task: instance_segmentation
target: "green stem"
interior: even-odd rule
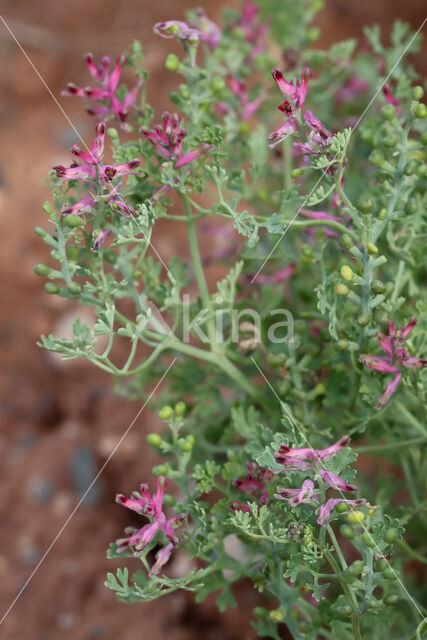
[[[361,634],[359,620],[359,616],[355,614],[353,614],[352,619],[352,625],[353,633],[355,640],[362,640],[362,636]]]
[[[357,236],[351,229],[349,229],[337,221],[325,219],[320,220],[314,219],[309,220],[296,220],[292,223],[292,227],[301,228],[311,226],[317,226],[321,227],[325,226],[333,228],[341,232],[341,233],[349,235],[355,241],[359,240]]]
[[[405,440],[387,444],[386,443],[378,445],[357,447],[352,450],[358,453],[371,453],[375,454],[376,452],[381,453],[387,450],[400,449],[406,446],[410,446],[421,443],[427,441],[427,436],[423,437]]]
[[[406,408],[406,407],[397,400],[395,402],[395,406],[403,417],[414,427],[414,429],[418,431],[422,436],[427,437],[427,431],[418,421]]]
[[[398,268],[395,281],[395,285],[392,293],[391,300],[393,302],[395,302],[399,293],[399,292],[402,276],[404,272],[405,262],[404,260],[400,260],[398,266]]]
[[[289,137],[284,140],[283,146],[283,152],[284,156],[283,169],[283,179],[284,189],[287,191],[291,189],[293,185],[291,174],[292,168],[292,151],[291,138]]]
[[[419,553],[413,549],[403,540],[397,540],[397,544],[410,556],[415,560],[424,564],[427,564],[427,557],[424,556]]]

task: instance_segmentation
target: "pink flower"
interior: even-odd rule
[[[295,506],[302,503],[308,503],[312,500],[320,500],[320,494],[314,492],[314,484],[312,480],[306,479],[303,483],[300,489],[292,488],[278,487],[277,492],[274,496],[279,499],[286,500],[290,505]]]
[[[402,109],[400,106],[400,99],[396,97],[393,96],[390,90],[390,85],[391,84],[387,83],[382,86],[382,91],[387,103],[392,105],[396,108],[396,112],[398,116],[401,116],[403,112],[402,113]]]
[[[245,0],[245,1],[241,10],[239,20],[235,21],[232,26],[241,30],[245,41],[253,45],[253,49],[245,59],[243,64],[245,64],[251,61],[266,49],[266,43],[265,39],[268,32],[268,25],[260,21],[259,15],[260,11],[260,7],[251,0]]]
[[[98,230],[93,234],[95,239],[91,251],[96,251],[100,249],[101,247],[105,242],[113,233],[111,230],[106,230],[100,229],[102,230]]]
[[[335,509],[338,504],[343,503],[354,506],[359,506],[363,504],[366,504],[366,500],[362,499],[350,500],[339,498],[340,499],[330,498],[320,507],[317,522],[319,525],[323,527],[327,525],[331,512]]]
[[[301,75],[301,82],[295,81],[292,83],[288,83],[285,79],[282,73],[278,67],[274,67],[272,74],[274,79],[285,99],[285,100],[278,108],[282,110],[287,110],[289,107],[289,101],[295,104],[295,107],[300,110],[304,102],[306,97],[309,79],[313,76],[312,70],[309,68],[304,68]]]
[[[296,263],[291,263],[275,273],[271,275],[264,275],[260,274],[257,279],[259,284],[269,284],[282,282],[282,281],[287,279],[292,276],[295,271],[296,267]]]
[[[362,355],[360,358],[366,367],[382,372],[396,374],[393,378],[386,386],[384,393],[380,397],[375,409],[379,410],[389,402],[390,398],[397,388],[402,376],[402,367],[418,369],[425,367],[427,364],[427,360],[420,359],[407,354],[406,350],[402,346],[407,340],[417,322],[416,318],[413,318],[407,325],[403,325],[397,330],[393,321],[389,320],[387,334],[379,333],[376,339],[387,356],[376,356]]]
[[[183,154],[182,141],[187,134],[187,129],[181,129],[181,117],[177,114],[170,114],[167,112],[163,112],[162,117],[163,122],[155,126],[153,131],[145,128],[141,128],[141,132],[155,148],[156,152],[163,158],[174,163],[174,168],[178,169],[183,166],[191,163],[196,159],[213,150],[214,147],[206,143],[200,143],[195,150]]]
[[[219,26],[207,17],[203,9],[197,7],[194,11],[196,18],[192,21],[190,26],[196,28],[200,35],[200,39],[208,45],[212,49],[216,49],[218,46],[222,36],[222,32]]]
[[[117,97],[116,92],[120,83],[120,79],[123,68],[127,62],[127,58],[123,55],[117,58],[114,68],[110,74],[109,70],[110,64],[110,58],[107,56],[102,57],[98,66],[94,63],[92,54],[86,53],[84,58],[93,79],[97,82],[98,86],[93,88],[87,86],[80,88],[72,83],[68,84],[65,90],[61,91],[61,95],[82,97],[88,99],[92,99],[101,103],[100,106],[92,107],[88,107],[87,111],[91,114],[103,119],[110,117],[115,117],[120,121],[122,128],[128,128],[126,122],[131,108],[138,98],[143,83],[143,79],[138,79],[132,88],[121,101]]]
[[[307,110],[304,114],[304,119],[305,123],[315,131],[320,137],[322,141],[326,142],[331,136],[331,132],[326,129],[319,119],[315,117],[311,111]]]
[[[138,557],[146,546],[153,540],[158,533],[163,534],[168,540],[168,544],[159,551],[156,557],[156,562],[150,571],[154,574],[158,573],[163,565],[168,561],[172,550],[178,541],[174,527],[177,523],[183,520],[183,516],[167,519],[163,511],[163,494],[168,481],[163,477],[158,477],[156,492],[152,497],[148,491],[148,485],[142,484],[139,492],[133,492],[131,497],[127,498],[121,494],[116,494],[116,501],[123,506],[149,518],[151,522],[138,529],[131,527],[125,529],[127,536],[116,541],[118,554],[125,550],[131,550],[134,556]]]
[[[202,31],[193,27],[182,21],[170,20],[171,21],[159,22],[154,25],[153,29],[156,34],[166,38],[171,38],[175,37],[183,42],[186,46],[193,47],[198,45],[200,39],[203,39],[204,35]]]
[[[336,454],[349,443],[350,439],[349,435],[345,435],[334,444],[326,448],[318,450],[319,449],[301,448],[291,448],[285,445],[280,445],[279,451],[275,454],[276,460],[279,457],[286,458],[292,462],[296,460],[312,460],[310,461],[324,460],[328,459]]]
[[[320,474],[324,483],[335,489],[342,491],[349,492],[357,492],[357,487],[349,484],[344,481],[338,476],[332,472],[325,469],[321,469]]]
[[[234,78],[230,78],[229,85],[232,92],[239,102],[240,103],[241,119],[243,121],[250,118],[257,111],[263,100],[263,96],[259,96],[252,100],[249,99],[249,95],[243,82]],[[221,110],[221,102],[216,106]]]
[[[305,218],[319,220],[332,220],[338,222],[342,222],[341,218],[334,216],[325,212],[317,211],[311,211],[304,209],[305,210],[300,210],[299,215]],[[338,233],[333,231],[326,226],[321,228],[323,228],[326,235],[332,237],[338,237],[339,235]]]

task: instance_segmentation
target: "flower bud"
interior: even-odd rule
[[[391,135],[386,136],[383,142],[384,146],[388,148],[395,148],[397,145],[399,141],[398,137],[394,134],[389,134]]]
[[[359,524],[365,521],[365,515],[363,511],[358,510],[354,510],[347,515],[347,519],[352,523],[355,524]]]
[[[373,548],[375,546],[375,542],[371,535],[367,532],[364,532],[360,537],[360,539],[363,544],[369,548]]]
[[[375,244],[371,243],[368,243],[367,246],[368,252],[372,255],[378,254],[379,249],[378,248]]]
[[[354,280],[355,275],[351,268],[349,266],[345,265],[341,267],[340,272],[341,275],[343,279],[350,282],[350,281]]]
[[[379,280],[377,279],[372,282],[371,287],[372,292],[376,294],[382,294],[384,293],[386,288],[384,284]]]
[[[186,436],[186,438],[188,442],[189,442],[192,444],[193,448],[196,443],[196,439],[194,435],[190,434]]]
[[[108,128],[106,132],[112,141],[113,140],[118,140],[118,133],[116,129],[112,127],[110,128]]]
[[[385,604],[388,606],[393,606],[397,604],[399,600],[399,598],[397,594],[388,594],[383,600],[384,604]]]
[[[326,390],[325,391],[325,386],[321,383],[320,383],[316,385],[313,391],[315,396],[324,395]]]
[[[373,208],[373,204],[372,200],[364,198],[361,198],[358,203],[358,207],[361,212],[365,214],[369,214],[371,213]]]
[[[320,31],[319,27],[314,26],[310,28],[309,28],[306,33],[307,39],[310,43],[316,42],[318,39],[320,35]]]
[[[397,539],[399,534],[397,529],[395,528],[390,528],[385,531],[384,538],[384,539],[387,543],[391,543],[393,542]]]
[[[159,416],[161,420],[167,421],[171,419],[173,415],[173,409],[169,406],[164,406],[159,412]]]
[[[177,416],[177,417],[181,417],[185,414],[186,408],[186,404],[183,402],[181,401],[176,404],[174,409]]]
[[[340,238],[340,240],[339,241],[342,247],[348,249],[352,248],[354,245],[354,243],[351,237],[347,234],[343,234]]]
[[[75,245],[69,245],[66,251],[68,259],[72,261],[77,261],[84,251],[82,248]]]
[[[371,317],[370,313],[368,312],[367,312],[360,315],[357,320],[358,324],[360,327],[364,327],[368,325],[370,321]]]
[[[284,613],[279,609],[274,610],[270,611],[269,616],[271,619],[277,622],[282,622],[284,619]]]
[[[364,563],[360,560],[355,560],[349,567],[349,571],[352,575],[356,576],[360,575],[363,570],[364,566]]]
[[[180,66],[180,62],[178,57],[174,54],[169,54],[166,59],[165,64],[166,69],[170,71],[176,71],[178,70]]]
[[[35,265],[33,269],[34,273],[37,275],[43,276],[47,276],[50,274],[51,270],[47,265],[43,263],[38,263],[40,264]]]
[[[268,617],[269,613],[269,611],[263,607],[259,607],[259,606],[254,608],[253,612],[256,617],[264,618]]]
[[[177,442],[178,445],[181,450],[185,452],[189,452],[192,451],[193,447],[192,443],[187,439],[185,438],[179,438]]]
[[[339,350],[342,351],[347,351],[349,346],[349,344],[347,340],[339,340],[337,344]],[[341,504],[343,504],[342,502]]]
[[[414,114],[417,118],[424,119],[427,115],[427,107],[426,105],[422,103],[418,103],[413,110]]]
[[[159,434],[155,433],[151,433],[146,436],[146,440],[149,445],[159,447],[162,443],[162,439]]]
[[[395,106],[391,104],[387,104],[381,108],[381,114],[383,118],[387,121],[393,121],[396,117],[396,110]]]
[[[55,215],[55,210],[51,203],[47,201],[42,205],[42,207],[45,212],[50,217],[54,217]]]
[[[48,233],[42,228],[38,226],[36,227],[35,227],[34,231],[39,237],[44,238],[48,236]]]
[[[397,578],[397,576],[394,570],[389,566],[387,567],[386,567],[382,573],[382,574],[386,579],[391,580],[396,580]]]
[[[303,168],[296,168],[291,171],[291,176],[292,178],[296,178],[304,174],[305,173],[305,169]]]
[[[185,84],[180,84],[178,88],[178,91],[180,95],[184,100],[188,100],[190,97],[190,92],[189,87]]]
[[[340,502],[335,509],[336,512],[341,514],[342,513],[347,512],[349,508],[348,504],[347,504],[344,502]]]
[[[375,563],[375,570],[379,572],[383,571],[389,566],[388,563],[385,558],[379,558]]]
[[[76,228],[81,226],[82,225],[82,221],[81,217],[74,214],[69,214],[65,216],[64,216],[63,220],[65,225],[71,228]]]
[[[424,131],[421,135],[421,136],[420,140],[423,146],[427,146],[427,131]]]
[[[379,213],[378,218],[380,220],[384,220],[387,216],[387,210],[384,208],[382,208]]]
[[[56,261],[60,261],[60,255],[58,250],[57,249],[53,249],[50,253],[51,257]]]
[[[162,465],[160,465],[155,466],[152,470],[152,474],[157,477],[160,476],[167,476],[169,472],[170,468],[169,466],[160,464]]]
[[[67,291],[73,295],[79,295],[82,291],[82,286],[78,283],[72,282],[67,285]]]
[[[336,613],[341,616],[346,617],[351,615],[353,611],[351,606],[349,605],[341,605],[336,607]]]
[[[215,77],[212,81],[210,87],[213,93],[216,93],[222,91],[225,87],[226,86],[224,81],[223,78],[219,77]]]
[[[424,94],[424,90],[423,87],[418,85],[418,86],[413,87],[412,94],[413,101],[414,100],[421,100]]]
[[[374,149],[371,153],[369,157],[369,160],[371,164],[378,167],[382,167],[384,165],[385,159],[383,154],[380,150],[376,149]]]
[[[339,295],[346,296],[350,293],[350,289],[345,284],[341,283],[337,283],[334,288],[335,292]]]
[[[176,499],[170,494],[164,494],[163,500],[163,504],[166,506],[174,507],[176,504]]]
[[[45,291],[49,294],[57,294],[60,292],[60,288],[57,284],[52,282],[49,282],[45,284]]]

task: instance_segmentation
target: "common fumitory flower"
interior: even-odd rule
[[[234,482],[235,487],[239,490],[247,494],[258,494],[261,506],[267,504],[269,500],[269,495],[265,485],[273,477],[273,473],[257,464],[252,462],[247,462],[246,465],[248,471],[246,477],[243,479],[236,479]],[[230,506],[234,510],[250,512],[249,505],[235,500]]]
[[[167,112],[163,112],[162,117],[162,123],[155,126],[153,131],[145,128],[141,128],[141,132],[154,146],[157,153],[165,159],[173,162],[176,169],[191,163],[199,157],[213,150],[213,146],[206,143],[200,143],[196,149],[184,154],[182,147],[182,141],[187,134],[187,129],[181,129],[181,117],[177,114],[170,114]]]
[[[84,58],[93,79],[97,82],[98,86],[92,88],[88,86],[79,88],[72,83],[68,83],[67,88],[60,93],[65,96],[76,96],[95,100],[101,104],[95,107],[92,106],[87,108],[88,113],[102,119],[106,119],[110,117],[115,117],[120,121],[122,128],[128,128],[126,121],[128,117],[130,109],[138,98],[143,83],[143,79],[138,79],[132,88],[120,102],[116,94],[119,84],[121,75],[123,68],[127,62],[127,58],[123,55],[117,58],[115,65],[111,73],[109,71],[111,59],[107,56],[102,57],[99,65],[94,64],[92,53],[86,53]]]
[[[348,483],[331,471],[327,470],[322,461],[327,460],[337,454],[341,449],[347,445],[350,439],[347,434],[332,445],[323,449],[299,448],[291,448],[285,445],[281,445],[275,456],[276,461],[284,465],[286,469],[303,471],[320,478],[325,486],[343,492],[353,493],[357,491],[357,487]],[[319,502],[321,495],[313,480],[309,478],[302,483],[301,488],[294,488],[278,487],[275,497],[288,502],[292,507],[302,503]],[[331,512],[341,501],[354,506],[367,503],[364,499],[350,500],[343,498],[330,498],[320,507],[317,521],[320,526],[326,526]]]
[[[94,238],[94,242],[91,251],[96,251],[100,249],[101,247],[105,242],[113,233],[111,230],[106,230],[100,229],[102,230],[96,230],[93,235]]]
[[[302,217],[310,219],[319,220],[332,220],[338,222],[342,222],[342,218],[337,217],[330,214],[326,212],[318,211],[310,211],[306,209],[302,209],[299,213]],[[326,226],[322,227],[324,231],[326,236],[334,237],[338,237],[340,235]],[[308,232],[315,232],[315,229],[309,229]]]
[[[195,17],[189,26],[198,30],[201,40],[207,44],[212,49],[216,49],[218,46],[222,36],[222,31],[218,25],[207,17],[203,9],[199,7],[194,10]]]
[[[80,180],[87,182],[96,182],[106,185],[110,183],[112,179],[130,174],[135,173],[134,169],[139,166],[139,160],[135,160],[126,163],[114,165],[102,164],[102,159],[104,150],[105,124],[102,123],[95,126],[96,136],[90,151],[81,151],[77,145],[72,146],[72,153],[77,159],[82,161],[82,164],[74,163],[68,168],[61,165],[53,167],[57,176],[61,181]],[[90,202],[86,198],[85,207]]]
[[[266,44],[265,39],[268,32],[268,25],[265,23],[260,21],[259,15],[260,11],[260,7],[251,0],[245,0],[241,11],[239,20],[232,25],[241,30],[245,41],[253,45],[253,48],[245,61],[253,60],[257,55],[263,52],[266,48]]]
[[[398,116],[402,115],[402,109],[400,105],[400,99],[394,96],[393,95],[390,90],[390,86],[388,82],[382,86],[382,91],[387,103],[392,105],[396,108],[396,112]]]
[[[121,494],[116,494],[116,502],[148,518],[150,522],[139,529],[132,527],[125,528],[127,536],[116,541],[118,554],[129,549],[136,558],[141,554],[143,550],[155,537],[160,532],[169,542],[157,553],[156,561],[151,570],[152,574],[157,574],[170,557],[171,552],[179,540],[175,531],[175,525],[183,520],[184,516],[173,517],[168,519],[163,512],[163,498],[167,480],[163,477],[158,477],[157,482],[156,492],[152,497],[149,492],[147,484],[142,484],[139,492],[134,491],[129,499]]]
[[[187,24],[186,22],[174,20],[167,21],[156,23],[153,28],[154,32],[158,35],[167,38],[172,38],[174,37],[180,40],[189,47],[198,45],[199,40],[203,39],[204,35],[202,31]]]
[[[376,339],[387,356],[378,356],[362,355],[360,358],[366,367],[382,372],[395,374],[393,378],[386,386],[384,393],[380,397],[375,409],[379,410],[389,402],[390,398],[397,388],[402,377],[403,367],[407,368],[418,369],[427,366],[427,360],[422,359],[409,355],[402,346],[407,340],[417,322],[415,316],[407,325],[403,325],[397,330],[395,324],[391,319],[388,323],[387,334],[379,333]]]
[[[304,68],[301,75],[301,81],[296,80],[292,83],[287,82],[279,68],[275,67],[272,73],[274,79],[278,87],[285,99],[278,108],[288,114],[288,109],[294,107],[300,110],[305,101],[308,87],[308,83],[313,74],[312,70],[309,68]],[[288,103],[290,102],[294,103],[291,105]]]

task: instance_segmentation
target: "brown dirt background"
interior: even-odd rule
[[[107,375],[79,362],[63,363],[35,346],[40,333],[62,335],[78,310],[74,303],[44,293],[43,280],[32,273],[33,264],[49,260],[48,248],[33,233],[34,226],[47,224],[40,204],[50,196],[45,184],[48,170],[55,164],[69,161],[69,147],[77,140],[73,130],[32,67],[0,21],[0,150],[0,269],[2,302],[0,312],[0,456],[0,617],[4,614],[79,501],[79,481],[73,468],[78,460],[91,476],[84,459],[92,460],[96,474],[141,406],[114,396]],[[2,624],[0,635],[3,640],[52,640],[56,638],[79,640],[162,640],[248,640],[255,637],[248,620],[255,596],[244,587],[238,591],[239,608],[220,617],[211,600],[195,609],[191,595],[178,593],[148,605],[121,605],[103,585],[105,573],[117,565],[105,558],[105,549],[130,521],[129,513],[114,503],[115,491],[128,493],[147,478],[154,458],[145,445],[145,434],[156,429],[158,419],[146,408],[104,471],[90,500],[79,508]],[[68,80],[85,85],[89,79],[81,56],[85,51],[116,56],[136,37],[143,42],[147,66],[152,74],[148,98],[158,111],[172,106],[168,99],[170,75],[164,72],[163,62],[171,44],[152,34],[153,22],[182,17],[185,9],[195,5],[190,1],[101,0],[62,2],[55,0],[2,0],[2,16],[56,98],[84,138],[91,139],[93,122],[83,111],[82,102],[58,95]],[[362,25],[379,22],[387,33],[394,19],[400,17],[417,29],[424,18],[419,0],[356,0],[330,0],[317,22],[323,30],[321,45],[350,37],[362,37]],[[184,237],[162,226],[155,245],[164,258],[186,251]],[[214,20],[225,3],[204,1],[199,3]],[[178,557],[176,565],[187,562]]]

